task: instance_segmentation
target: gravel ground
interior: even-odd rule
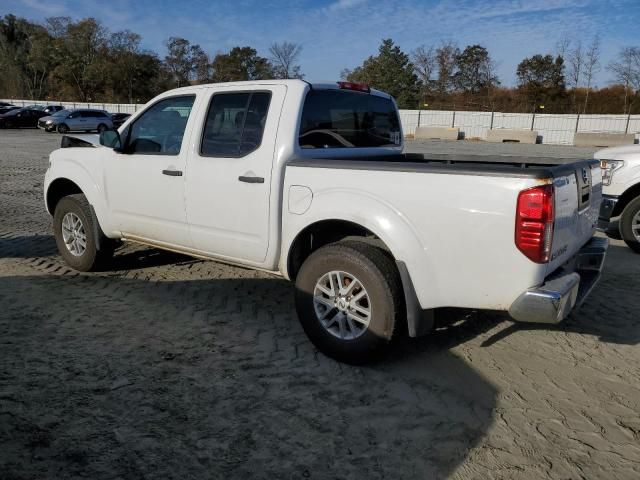
[[[131,245],[118,250],[112,271],[82,275],[67,268],[56,254],[50,223],[42,203],[42,184],[48,153],[57,146],[60,136],[36,131],[0,131],[0,479],[124,479],[257,478],[376,479],[640,479],[640,259],[617,241],[612,244],[602,281],[581,310],[559,327],[517,326],[499,314],[479,313],[451,318],[427,338],[398,340],[378,363],[358,368],[338,364],[315,351],[296,322],[291,285],[268,275]],[[537,153],[567,157],[588,157],[592,151],[543,146],[491,145],[468,142],[415,142],[407,149],[429,152]]]

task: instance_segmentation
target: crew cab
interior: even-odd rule
[[[594,158],[600,160],[603,173],[603,199],[599,217],[599,228],[612,238],[621,239],[636,253],[640,253],[640,145],[630,145],[626,146],[603,149],[595,153]]]
[[[581,302],[598,280],[607,248],[607,238],[594,238],[601,197],[600,165],[595,159],[570,163],[543,158],[426,156],[403,153],[403,135],[395,101],[388,94],[354,83],[311,84],[301,80],[276,80],[190,86],[160,94],[115,131],[103,131],[99,140],[63,137],[63,148],[53,151],[44,184],[46,207],[52,218],[59,254],[76,270],[87,271],[104,266],[121,240],[125,240],[270,272],[295,282],[295,305],[302,327],[319,350],[339,360],[362,363],[376,353],[401,327],[414,337],[430,331],[436,310],[447,307],[508,311],[515,321],[559,323]]]

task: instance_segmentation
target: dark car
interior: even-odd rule
[[[64,107],[60,105],[47,105],[42,111],[46,113],[47,115],[51,115],[55,113],[64,109]]]
[[[11,105],[9,106],[0,106],[0,115],[8,112],[12,110],[20,109],[21,107]]]
[[[0,116],[0,128],[14,128],[37,127],[38,121],[40,118],[48,114],[39,110],[34,110],[23,108],[19,109],[10,111]]]
[[[5,102],[0,102],[0,107],[14,106],[12,104]]]
[[[112,113],[111,116],[112,117],[113,127],[116,129],[120,127],[131,115],[132,114],[126,113]]]

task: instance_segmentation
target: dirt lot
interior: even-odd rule
[[[398,479],[638,479],[640,473],[640,257],[614,241],[602,280],[584,307],[560,327],[521,327],[496,314],[480,313],[462,317],[422,339],[398,341],[377,364],[358,368],[338,364],[313,350],[294,315],[291,285],[268,275],[139,247],[126,247],[118,252],[113,270],[97,274],[79,274],[68,269],[56,255],[49,217],[44,213],[41,190],[48,152],[57,146],[60,137],[36,131],[0,131],[0,479],[143,479],[235,478]],[[422,143],[409,145],[413,151],[452,152],[474,150],[474,143]],[[525,154],[588,156],[590,152],[561,147],[536,146]],[[520,152],[520,146],[480,146],[485,153]]]

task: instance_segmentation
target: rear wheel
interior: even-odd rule
[[[100,133],[101,133],[107,130],[109,128],[104,124],[99,124],[97,128],[97,132]]]
[[[355,241],[344,241],[320,248],[305,260],[296,278],[296,309],[303,328],[310,339],[319,350],[330,357],[349,363],[363,363],[375,356],[391,338],[404,308],[400,277],[393,261],[384,251],[367,243]]]
[[[95,220],[86,197],[82,193],[63,197],[56,205],[53,222],[55,239],[60,254],[71,267],[79,271],[93,271],[103,265],[112,257],[115,243],[104,235],[99,226],[94,224]]]
[[[628,204],[623,211],[620,221],[620,231],[622,238],[629,247],[637,253],[640,253],[640,197],[637,197]]]
[[[58,125],[57,130],[60,134],[65,134],[69,132],[69,128],[65,123]]]

